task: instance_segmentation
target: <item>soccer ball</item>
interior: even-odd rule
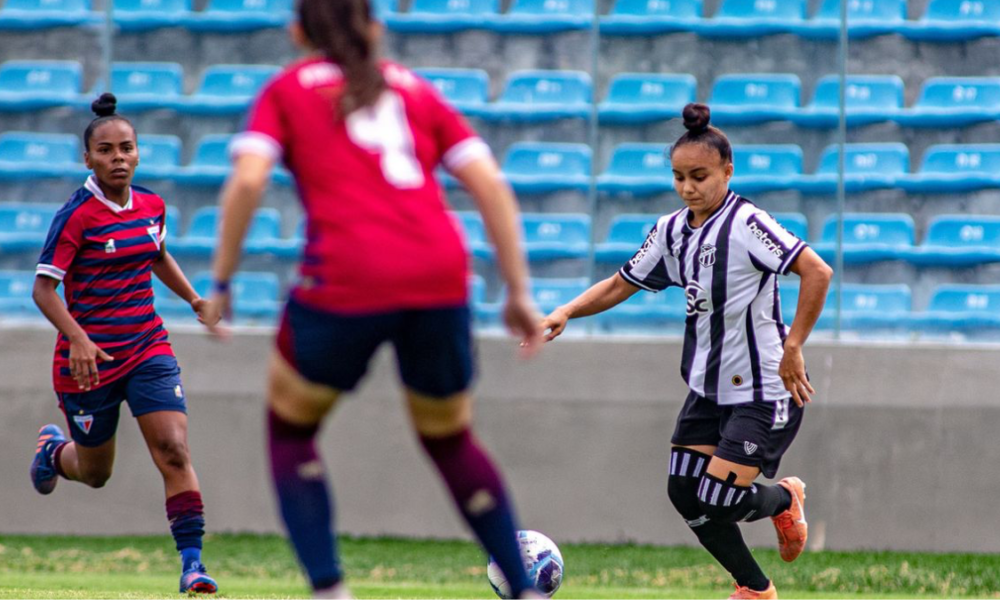
[[[524,565],[528,572],[529,578],[541,592],[550,598],[558,589],[562,581],[564,569],[563,558],[558,548],[550,538],[536,531],[528,530],[522,530],[517,533],[518,540]],[[490,557],[487,570],[488,579],[493,589],[500,598],[507,599],[513,598],[506,578],[494,559]]]

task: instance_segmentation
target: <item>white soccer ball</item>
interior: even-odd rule
[[[525,568],[528,572],[529,578],[539,590],[548,597],[552,596],[559,588],[563,578],[564,564],[562,556],[558,548],[550,538],[536,531],[528,530],[518,531],[518,540]],[[487,572],[489,581],[494,591],[500,598],[507,599],[513,598],[506,578],[494,559],[490,557]]]

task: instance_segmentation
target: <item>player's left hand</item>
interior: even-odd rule
[[[783,358],[779,366],[779,375],[784,383],[785,387],[792,395],[793,400],[800,407],[812,401],[810,394],[816,394],[808,379],[801,347],[785,345]]]
[[[203,312],[199,313],[199,319],[208,329],[213,336],[221,340],[228,340],[231,335],[231,331],[222,321],[231,321],[232,309],[231,294],[228,292],[217,292],[213,293],[211,299],[206,302]]]
[[[199,297],[191,302],[191,306],[197,317],[199,322],[205,325],[209,326],[217,324],[221,319],[221,315],[212,310],[212,306],[210,301],[204,298]]]

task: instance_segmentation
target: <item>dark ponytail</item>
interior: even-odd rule
[[[110,121],[119,120],[127,122],[134,132],[134,127],[128,119],[116,113],[117,103],[117,99],[113,94],[105,92],[99,98],[92,102],[91,109],[97,117],[87,126],[83,135],[84,145],[84,150],[89,151],[89,143],[92,136],[98,127]]]
[[[344,90],[339,102],[339,116],[345,118],[357,109],[373,105],[387,86],[379,67],[377,46],[370,36],[370,29],[373,22],[372,7],[369,0],[299,0],[298,17],[306,37],[312,45],[329,60],[337,64],[343,73],[346,82]]]
[[[701,144],[717,150],[724,164],[732,163],[732,148],[727,136],[719,129],[710,125],[710,110],[707,105],[699,103],[689,103],[684,108],[682,113],[684,126],[687,130],[674,144],[669,151],[671,158],[676,148],[689,144]]]

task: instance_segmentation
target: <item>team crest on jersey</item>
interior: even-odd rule
[[[73,420],[77,425],[84,433],[89,435],[94,421],[93,415],[74,415]]]
[[[689,316],[694,316],[711,312],[711,307],[707,292],[696,280],[691,280],[685,288],[685,294],[687,298],[686,314]]]
[[[113,238],[106,241],[104,249],[106,253],[115,253],[116,251],[115,241]]]
[[[159,235],[160,231],[158,226],[154,225],[146,228],[147,232],[150,236],[158,249],[160,248],[160,239]]]
[[[746,441],[744,444],[744,450],[747,455],[753,455],[758,449],[758,445],[754,443]]]
[[[709,244],[705,244],[701,246],[698,259],[700,264],[703,268],[710,268],[716,263],[716,246]]]

